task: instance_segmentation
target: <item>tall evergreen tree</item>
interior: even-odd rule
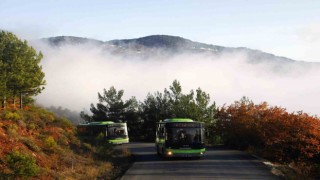
[[[29,46],[27,41],[23,41],[21,40],[11,32],[1,31],[0,34],[0,66],[1,68],[0,83],[2,106],[5,108],[6,100],[10,98],[15,104],[15,100],[18,96],[22,101],[22,98],[29,98],[40,93],[44,88],[45,83],[46,83],[44,79],[45,75],[42,71],[42,68],[39,64],[43,56],[41,52],[37,53],[36,50]]]
[[[134,108],[139,109],[136,106],[137,102],[135,98],[131,98],[131,99],[124,102],[122,99],[124,93],[123,89],[118,91],[112,86],[109,90],[104,89],[103,94],[98,93],[98,97],[99,103],[97,103],[95,107],[92,103],[90,109],[93,114],[91,118],[91,120],[96,121],[103,121],[110,120],[116,122],[122,121],[125,122],[126,120],[126,113],[129,111],[133,111]]]
[[[135,97],[130,98],[129,100],[123,101],[122,98],[124,93],[123,89],[118,91],[112,86],[109,90],[104,89],[102,94],[98,92],[98,99],[99,101],[96,105],[92,104],[90,110],[92,113],[92,115],[89,115],[83,111],[82,111],[80,115],[84,120],[88,122],[97,121],[105,121],[122,122],[126,122],[128,126],[129,136],[131,140],[136,140],[141,134],[141,125],[142,123],[139,112],[139,104]]]
[[[157,92],[153,94],[149,93],[144,101],[140,105],[141,118],[143,119],[142,127],[140,131],[141,133],[142,138],[149,141],[153,141],[154,140],[156,124],[159,120],[161,120],[172,117],[171,103],[169,102],[169,98],[167,93],[163,93]]]
[[[204,122],[208,125],[213,123],[215,118],[214,117],[217,112],[217,110],[215,102],[214,101],[211,105],[210,102],[210,95],[198,88],[196,91],[196,96],[195,100],[197,117],[198,120]]]

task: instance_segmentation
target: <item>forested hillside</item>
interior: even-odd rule
[[[10,109],[0,110],[0,177],[7,179],[27,178],[38,179],[94,179],[98,177],[105,179],[113,179],[121,174],[123,166],[128,165],[129,161],[128,153],[120,151],[120,152],[114,150],[112,145],[104,143],[102,139],[97,138],[93,141],[87,142],[82,141],[77,135],[75,127],[69,120],[57,117],[52,113],[38,107],[30,106],[22,110]]]
[[[42,92],[46,83],[40,62],[42,58],[42,52],[36,52],[26,41],[22,41],[10,32],[0,31],[0,96],[1,101],[0,114],[0,179],[94,179],[98,178],[107,179],[113,179],[120,175],[124,168],[129,162],[128,153],[122,151],[118,152],[114,150],[112,145],[106,143],[100,138],[95,138],[90,141],[84,141],[78,137],[75,127],[70,121],[62,117],[58,117],[52,113],[34,105],[34,97],[38,94]]]

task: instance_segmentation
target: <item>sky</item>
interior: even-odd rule
[[[86,1],[82,0],[48,0],[44,1],[38,0],[0,0],[0,29],[11,31],[25,39],[33,39],[63,35],[77,36],[105,40],[138,38],[149,35],[162,34],[180,36],[195,41],[222,46],[235,47],[246,47],[302,61],[320,62],[320,52],[318,48],[320,44],[320,1],[312,0],[229,0],[222,1],[214,0],[163,0],[159,1],[141,0],[107,0]]]

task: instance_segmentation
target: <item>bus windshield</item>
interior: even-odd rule
[[[107,133],[107,137],[109,138],[113,138],[126,137],[128,136],[127,131],[125,126],[110,126],[112,127],[108,127]]]
[[[203,138],[202,136],[203,136],[201,132],[201,128],[167,128],[167,138],[168,142],[175,143],[191,144],[194,143],[201,143]]]

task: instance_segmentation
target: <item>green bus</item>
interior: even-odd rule
[[[105,139],[110,143],[114,144],[118,144],[129,143],[129,139],[128,135],[127,124],[125,123],[117,123],[110,121],[104,121],[100,122],[92,122],[84,124],[79,124],[77,127],[78,133],[82,135],[87,136],[94,137],[99,135],[102,133]]]
[[[157,154],[166,157],[203,157],[206,151],[204,142],[205,138],[204,133],[204,124],[200,122],[193,121],[192,119],[180,118],[175,118],[171,119],[166,119],[157,123],[156,126],[156,142],[155,142]]]

